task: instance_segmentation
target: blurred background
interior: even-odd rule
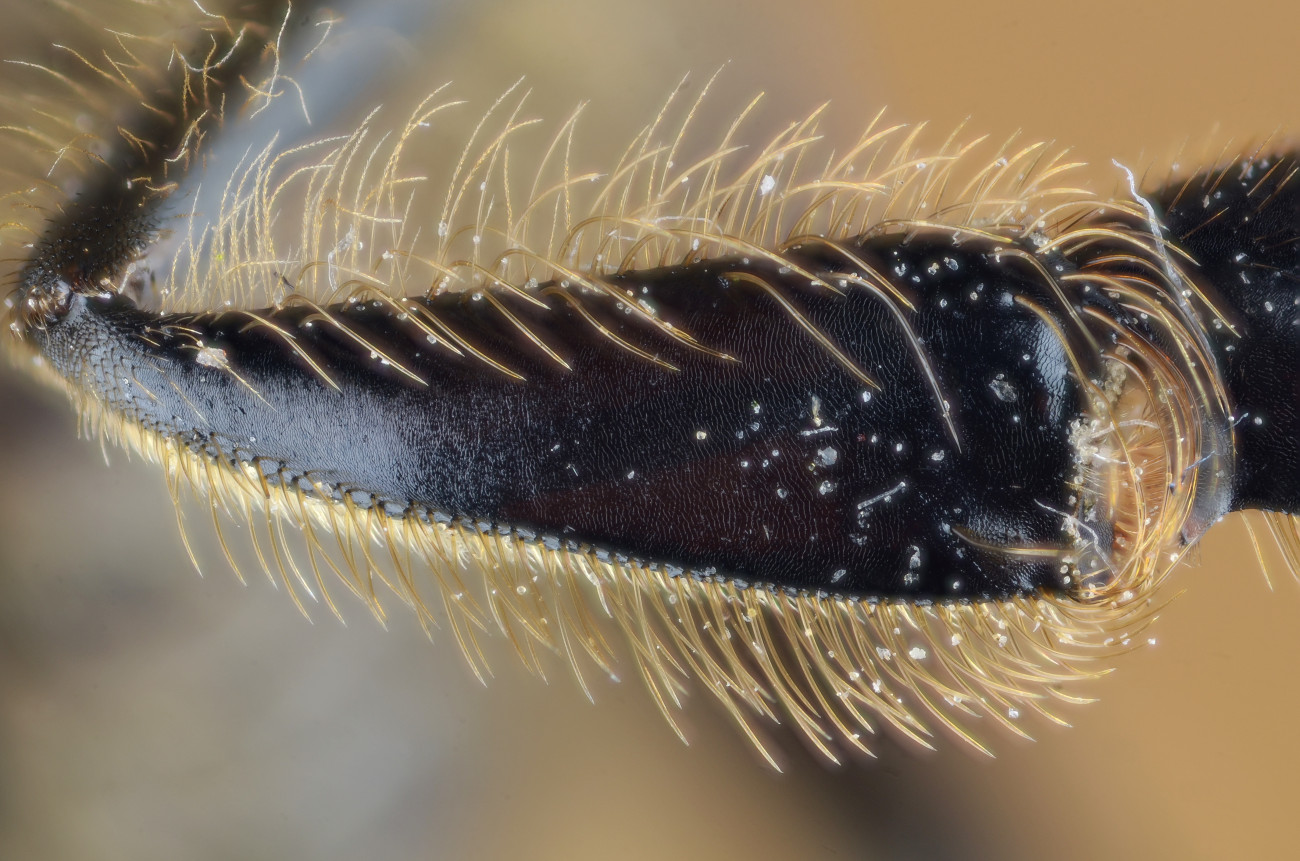
[[[1022,743],[989,729],[996,760],[947,744],[935,755],[879,739],[879,760],[828,768],[787,740],[786,774],[774,774],[701,697],[687,710],[688,748],[669,731],[636,681],[597,685],[594,707],[558,669],[549,685],[527,676],[503,648],[487,688],[469,674],[448,635],[430,645],[411,618],[396,613],[387,632],[355,605],[345,626],[320,611],[311,623],[253,570],[245,587],[227,572],[198,506],[187,509],[206,578],[188,565],[160,473],[82,439],[69,405],[5,366],[0,372],[0,857],[44,859],[407,858],[493,859],[822,858],[1294,858],[1295,776],[1300,770],[1293,660],[1300,654],[1300,586],[1278,569],[1270,592],[1239,522],[1220,523],[1173,580],[1177,597],[1154,628],[1157,645],[1118,661],[1116,673],[1084,690],[1102,702],[1065,711],[1071,730],[1035,724],[1036,742]],[[370,96],[402,110],[445,80],[481,103],[526,74],[532,114],[561,119],[581,100],[591,100],[578,137],[620,147],[654,112],[685,72],[703,78],[727,64],[712,103],[726,120],[756,91],[767,92],[754,138],[831,100],[824,132],[851,140],[884,104],[893,119],[1061,143],[1093,165],[1098,190],[1108,194],[1118,181],[1111,159],[1136,167],[1167,163],[1181,147],[1194,154],[1300,134],[1300,6],[1217,2],[999,4],[808,0],[798,5],[732,0],[569,0],[564,4],[525,1],[421,4],[403,22],[339,28],[342,50],[367,52],[379,73]],[[9,0],[0,56],[21,58],[60,36],[55,3]]]

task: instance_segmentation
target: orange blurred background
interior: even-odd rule
[[[1300,585],[1276,570],[1270,593],[1239,522],[1220,523],[1174,580],[1183,590],[1153,630],[1159,644],[1120,660],[1116,674],[1085,689],[1102,702],[1065,711],[1071,730],[1035,724],[1036,743],[1020,743],[990,729],[996,760],[945,744],[937,755],[879,740],[879,760],[830,769],[788,743],[787,773],[774,774],[700,697],[688,709],[689,748],[675,739],[635,680],[597,686],[593,707],[559,669],[548,686],[524,674],[502,648],[490,686],[477,684],[446,635],[430,645],[411,619],[399,614],[385,632],[356,605],[346,627],[321,611],[312,625],[258,575],[244,588],[226,570],[197,505],[188,509],[208,577],[196,577],[183,552],[163,480],[151,469],[78,439],[72,409],[7,368],[0,372],[0,858],[426,858],[484,859],[821,858],[1293,858],[1300,742],[1291,720],[1300,703],[1289,662],[1300,655]],[[570,0],[566,3],[447,3],[428,29],[364,33],[356,49],[379,52],[393,74],[374,95],[401,108],[447,79],[482,101],[526,74],[533,113],[558,119],[589,98],[579,137],[622,143],[649,118],[684,73],[706,76],[727,63],[713,103],[729,118],[753,92],[768,92],[760,120],[772,129],[830,99],[826,132],[850,140],[884,104],[894,119],[1069,144],[1107,194],[1119,182],[1111,158],[1139,168],[1227,144],[1300,139],[1300,6],[1211,2],[1002,4],[810,0],[798,6],[730,0]],[[17,0],[7,5],[2,55],[19,58],[58,36],[56,10]]]

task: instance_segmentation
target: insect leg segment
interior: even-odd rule
[[[399,158],[451,102],[425,101],[391,141],[373,117],[334,142],[239,147],[251,121],[223,136],[245,159],[204,146],[205,167],[229,173],[225,184],[194,168],[199,144],[247,69],[279,60],[278,18],[214,31],[207,61],[187,68],[147,115],[46,220],[10,301],[9,329],[35,369],[69,391],[88,425],[163,462],[176,487],[185,478],[242,522],[265,514],[271,554],[252,539],[260,566],[334,609],[321,562],[383,619],[379,580],[431,625],[430,582],[466,655],[479,668],[478,631],[498,627],[535,671],[546,648],[614,674],[600,620],[620,628],[636,666],[670,721],[691,678],[711,692],[759,745],[754,718],[787,719],[829,758],[836,740],[862,749],[861,731],[885,723],[920,741],[938,724],[966,737],[965,716],[989,715],[1006,726],[1068,682],[1099,673],[1093,659],[1127,649],[1155,610],[1154,593],[1181,553],[1232,506],[1300,510],[1295,411],[1297,203],[1291,161],[1253,161],[1199,178],[1203,211],[1178,190],[1105,203],[1054,178],[1066,168],[1036,144],[992,159],[965,188],[949,182],[966,147],[945,147],[937,160],[912,149],[920,130],[870,130],[843,160],[805,182],[815,116],[792,125],[750,164],[729,132],[709,156],[671,168],[685,132],[659,143],[657,118],[609,176],[570,170],[571,120],[544,150],[530,197],[518,201],[523,103],[498,102],[477,125],[443,187]],[[173,274],[155,307],[132,279],[168,268]],[[208,229],[194,186],[226,188]],[[169,225],[183,223],[191,211],[189,243],[168,244]],[[430,184],[444,204],[438,217],[416,195]],[[286,218],[303,231],[291,248],[277,243]]]
[[[1300,438],[1300,397],[1295,369],[1300,366],[1300,185],[1296,155],[1269,153],[1242,158],[1169,187],[1153,196],[1163,212],[1172,240],[1196,261],[1195,283],[1223,309],[1225,320],[1213,320],[1207,331],[1231,403],[1236,468],[1232,483],[1232,509],[1256,508],[1293,514],[1300,513],[1300,463],[1295,442]]]
[[[129,421],[176,441],[199,457],[268,464],[267,475],[400,517],[435,518],[600,551],[684,574],[879,599],[1001,598],[1045,592],[1068,594],[1116,581],[1126,558],[1115,512],[1134,507],[1116,488],[1131,484],[1132,455],[1119,440],[1120,365],[1089,345],[1120,342],[1119,332],[1100,323],[1132,316],[1100,290],[1089,291],[1066,308],[1040,266],[1014,266],[1013,246],[887,235],[847,242],[841,252],[824,242],[788,248],[784,264],[730,257],[610,276],[599,291],[562,285],[402,300],[360,300],[324,307],[299,302],[257,312],[159,316],[140,310],[124,297],[75,297],[72,313],[33,334],[54,368]]]

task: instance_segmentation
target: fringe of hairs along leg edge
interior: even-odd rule
[[[220,126],[301,99],[286,60],[288,12],[247,20],[208,15],[179,41],[117,35],[102,58],[71,52],[91,81],[42,67],[69,104],[103,104],[126,95],[170,105],[159,127],[175,141],[166,152],[108,114],[100,125],[121,132],[116,162],[54,107],[19,104],[8,130],[53,152],[48,181],[10,196],[18,213],[7,232],[36,236],[8,306],[11,356],[69,394],[88,432],[161,463],[173,495],[190,488],[211,500],[214,524],[234,568],[221,517],[248,524],[257,564],[306,611],[304,596],[343,616],[331,590],[337,581],[385,620],[384,592],[415,612],[428,632],[445,624],[480,678],[487,674],[482,637],[500,631],[539,676],[558,653],[591,698],[590,672],[614,677],[629,658],[672,727],[689,688],[707,690],[775,767],[767,722],[786,723],[826,758],[871,750],[870,736],[883,726],[925,746],[941,731],[988,752],[972,727],[981,717],[1023,736],[1029,712],[1060,723],[1055,704],[1082,701],[1073,688],[1108,671],[1110,659],[1140,644],[1159,610],[1164,579],[1204,530],[1228,511],[1239,418],[1223,370],[1225,345],[1241,338],[1237,298],[1224,298],[1180,240],[1223,215],[1214,213],[1172,240],[1145,197],[1103,200],[1067,180],[1080,167],[1043,144],[963,142],[961,130],[927,150],[924,128],[887,124],[881,114],[842,152],[828,148],[817,129],[823,108],[788,126],[760,149],[741,145],[754,102],[700,156],[696,130],[709,85],[688,102],[684,85],[607,172],[573,170],[578,111],[538,146],[519,88],[502,95],[435,179],[421,137],[459,104],[437,91],[392,133],[377,112],[348,136],[251,152],[229,176],[216,219],[205,229],[197,212],[141,220],[75,260],[61,240],[83,228],[67,188],[125,181],[142,211],[178,201]],[[634,285],[698,273],[777,309],[789,343],[818,356],[879,404],[902,383],[846,345],[813,308],[863,294],[890,329],[953,461],[961,460],[975,414],[952,405],[952,373],[940,352],[926,284],[975,260],[1027,287],[997,313],[1048,334],[1080,408],[1050,429],[1070,447],[1060,509],[1030,499],[1051,514],[1053,540],[944,522],[951,545],[1015,570],[1060,570],[1049,584],[951,596],[838,588],[839,570],[822,583],[780,582],[637,552],[366,486],[220,430],[182,378],[221,380],[285,418],[289,408],[224,332],[255,333],[306,375],[322,398],[345,392],[354,364],[420,391],[444,365],[497,385],[544,386],[552,374],[573,374],[579,356],[544,324],[563,310],[574,329],[606,352],[672,380],[691,361],[722,369],[753,360],[678,323],[695,309],[639,299]],[[1233,178],[1269,192],[1251,202],[1262,213],[1286,198],[1295,163],[1263,149],[1228,158],[1160,194],[1169,211]],[[96,303],[125,302],[149,321],[121,342],[65,343],[70,320]],[[1280,513],[1264,521],[1290,564],[1297,541],[1289,519]],[[828,447],[809,460],[811,486],[835,485]],[[836,430],[813,393],[804,435]],[[893,475],[878,496],[845,501],[861,512],[889,501]],[[185,422],[153,414],[163,401],[184,403]],[[301,226],[287,242],[281,226],[298,211]],[[997,377],[992,395],[1005,402],[1012,387]],[[174,393],[145,385],[145,368]]]

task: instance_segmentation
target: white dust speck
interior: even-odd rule
[[[196,355],[196,363],[202,366],[220,369],[229,369],[229,362],[227,354],[224,349],[208,346],[201,346]]]
[[[1005,380],[1001,374],[1000,374],[989,383],[989,387],[997,398],[1004,402],[1015,402],[1018,398],[1018,393],[1015,387],[1009,382]]]

